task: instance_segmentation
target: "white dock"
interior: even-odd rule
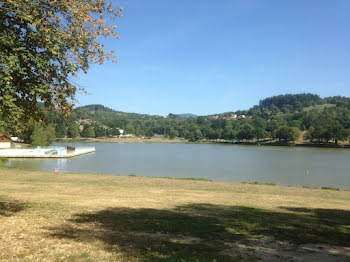
[[[95,147],[75,147],[77,148],[71,147],[48,147],[44,148],[38,147],[39,148],[23,149],[0,149],[0,158],[69,158],[85,154],[91,153],[96,151]]]

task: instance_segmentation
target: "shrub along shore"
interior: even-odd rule
[[[286,261],[292,257],[303,260],[326,261],[347,261],[350,251],[350,192],[253,184],[237,184],[205,181],[124,176],[69,174],[56,175],[45,172],[32,172],[6,168],[0,168],[0,260],[15,261],[21,260],[30,261],[46,260],[51,261],[242,261],[258,259]]]

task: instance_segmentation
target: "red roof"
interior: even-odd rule
[[[0,142],[12,142],[11,138],[3,134],[0,134]]]

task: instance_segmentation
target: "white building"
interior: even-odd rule
[[[0,148],[11,148],[11,142],[12,142],[11,138],[4,135],[5,134],[0,134]]]

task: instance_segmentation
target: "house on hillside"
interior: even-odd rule
[[[117,128],[121,136],[122,135],[124,134],[124,130],[119,128]]]
[[[10,137],[13,142],[20,142],[19,138],[15,136],[12,136]]]
[[[11,148],[11,142],[12,142],[11,138],[3,134],[0,134],[0,148]]]

